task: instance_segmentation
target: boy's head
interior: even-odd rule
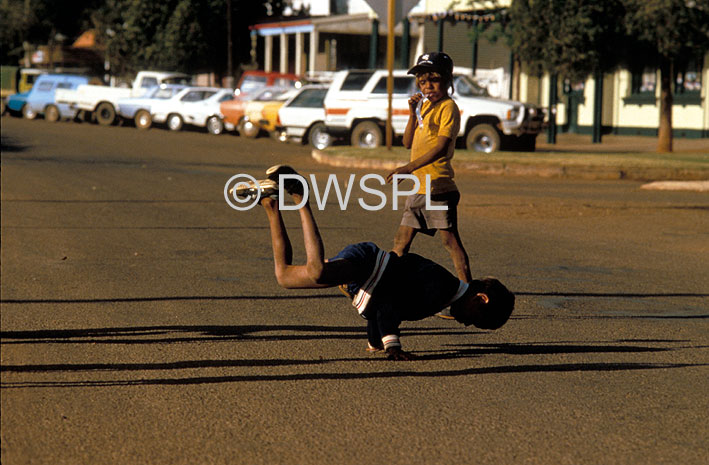
[[[409,70],[407,74],[416,75],[426,72],[435,72],[444,77],[450,77],[453,73],[453,61],[446,53],[440,52],[429,52],[418,57],[416,65]]]
[[[467,292],[451,306],[451,315],[459,322],[467,326],[472,324],[478,328],[492,330],[503,326],[509,318],[514,308],[515,296],[498,280],[494,278],[484,278],[479,280],[474,280],[470,283]]]
[[[416,65],[409,70],[408,73],[416,76],[416,80],[417,86],[429,100],[436,101],[447,96],[448,89],[453,87],[453,61],[448,55],[442,52],[432,52],[421,55],[417,60]]]

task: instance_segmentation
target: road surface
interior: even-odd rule
[[[368,172],[315,165],[307,148],[266,139],[249,140],[236,136],[60,123],[2,117],[1,450],[3,464],[443,464],[704,464],[709,456],[708,402],[709,290],[709,197],[706,193],[647,191],[634,182],[514,178],[460,174],[462,236],[475,276],[496,275],[517,294],[517,307],[507,326],[490,333],[436,318],[403,324],[402,343],[423,360],[395,363],[365,352],[364,323],[338,290],[288,291],[278,287],[273,276],[267,225],[260,209],[238,212],[228,207],[222,194],[226,180],[242,172],[261,178],[268,165],[286,162],[323,183],[333,173],[342,185],[351,173],[357,183]],[[329,256],[348,243],[367,239],[389,248],[402,211],[394,209],[388,185],[386,209],[374,212],[361,208],[355,199],[364,195],[356,186],[344,212],[333,195],[316,214]],[[412,250],[454,269],[438,238],[417,237]],[[298,261],[304,257],[296,213],[285,212]]]

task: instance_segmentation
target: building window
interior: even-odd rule
[[[657,71],[653,68],[646,67],[640,72],[636,72],[632,73],[631,94],[643,94],[645,95],[650,94],[654,96],[657,83]]]
[[[631,75],[630,92],[628,96],[623,99],[625,104],[638,105],[656,105],[657,70],[651,66],[642,68],[631,70]]]
[[[674,90],[674,102],[681,105],[701,105],[701,90],[702,84],[701,80],[702,60],[692,59],[686,65],[678,69],[675,75]]]

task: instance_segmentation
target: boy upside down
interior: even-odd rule
[[[367,322],[368,351],[385,351],[389,360],[414,360],[416,356],[402,349],[399,327],[402,321],[415,321],[432,316],[450,305],[450,315],[461,324],[489,330],[497,329],[506,323],[514,307],[515,296],[495,278],[476,279],[468,283],[460,280],[439,264],[411,252],[400,256],[393,252],[386,252],[370,241],[348,245],[331,259],[325,259],[323,242],[308,202],[303,202],[303,184],[292,177],[298,173],[290,166],[278,165],[267,169],[268,179],[258,181],[259,187],[253,184],[237,186],[235,195],[240,197],[259,196],[269,222],[276,278],[279,285],[287,289],[338,287],[350,297],[353,305]],[[282,180],[283,187],[297,204],[303,232],[306,254],[306,265],[293,265],[292,260],[292,247],[278,206],[279,178],[283,174],[291,175]]]

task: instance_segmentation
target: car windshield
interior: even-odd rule
[[[247,93],[260,88],[266,85],[267,79],[266,77],[256,76],[245,76],[241,84],[240,89],[242,93]]]
[[[486,88],[482,86],[469,77],[463,75],[455,76],[454,83],[455,93],[461,96],[468,97],[488,97],[489,95]]]
[[[160,87],[162,88],[157,88],[153,93],[151,97],[157,99],[168,99],[174,95],[177,91],[181,90],[181,88],[164,88]]]
[[[305,89],[290,102],[289,106],[297,108],[322,108],[325,95],[326,95],[327,89],[322,89],[319,88],[315,89]]]
[[[263,101],[276,100],[285,93],[287,89],[277,88],[279,89],[267,89],[261,92],[255,100],[259,101]]]
[[[405,94],[410,95],[416,91],[415,77],[411,76],[400,77],[398,76],[393,78],[393,94]],[[387,94],[387,77],[385,76],[380,79],[371,93],[378,94]]]

